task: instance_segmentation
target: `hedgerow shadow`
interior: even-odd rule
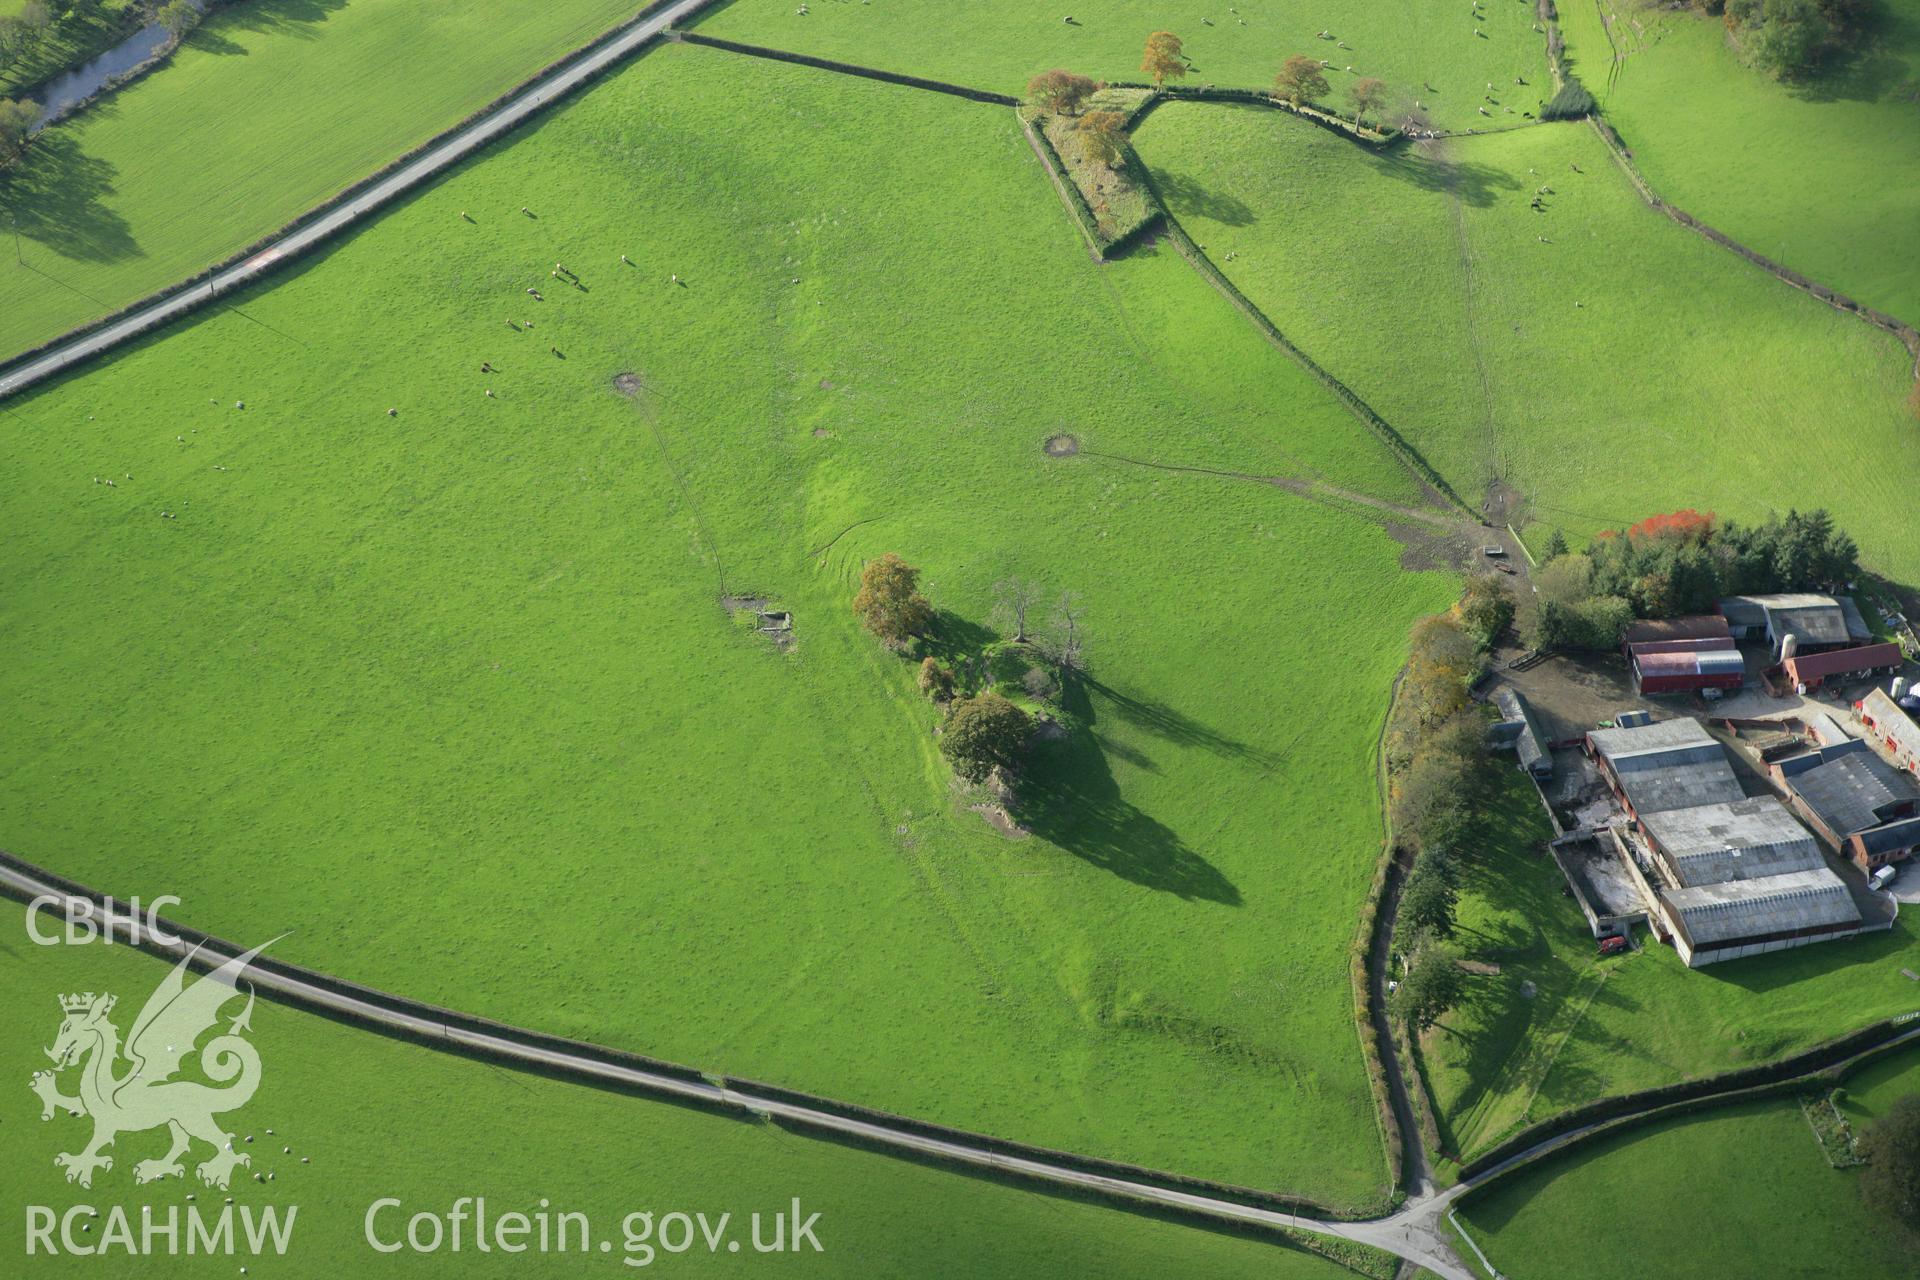
[[[1254,210],[1236,197],[1207,187],[1194,175],[1150,167],[1147,171],[1151,187],[1161,196],[1163,204],[1227,226],[1238,227],[1250,225],[1258,220]]]

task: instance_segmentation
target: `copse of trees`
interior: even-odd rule
[[[1913,1231],[1920,1231],[1920,1094],[1904,1097],[1864,1132],[1859,1142],[1859,1152],[1867,1161],[1859,1176],[1859,1189],[1867,1205]]]
[[[1147,38],[1140,70],[1152,78],[1157,86],[1163,86],[1168,79],[1181,79],[1187,74],[1187,65],[1182,55],[1183,41],[1171,32],[1156,31]]]
[[[1602,532],[1583,553],[1568,553],[1560,537],[1533,577],[1539,600],[1529,639],[1539,648],[1569,650],[1612,648],[1633,617],[1656,618],[1711,611],[1718,600],[1730,595],[1841,589],[1859,574],[1858,547],[1824,509],[1770,517],[1763,523],[1748,525],[1718,519],[1713,513],[1686,509],[1650,517],[1622,531]]]
[[[860,587],[851,607],[867,629],[891,647],[898,647],[925,631],[933,616],[932,608],[918,590],[919,570],[908,565],[896,554],[888,553],[868,563],[863,570]]]
[[[22,60],[37,50],[46,37],[54,22],[53,15],[45,0],[28,0],[16,13],[0,17],[0,71],[10,70]]]
[[[1703,13],[1720,15],[1730,36],[1755,67],[1781,79],[1799,78],[1818,72],[1826,63],[1859,47],[1871,33],[1878,16],[1875,0],[1692,0],[1694,8]]]
[[[1324,97],[1331,91],[1320,61],[1303,55],[1294,55],[1287,58],[1275,80],[1276,95],[1297,107]]]
[[[1066,114],[1078,114],[1085,102],[1098,90],[1099,85],[1091,78],[1057,68],[1039,73],[1028,84],[1028,98],[1048,110]]]
[[[176,39],[183,38],[198,26],[202,18],[202,11],[190,0],[171,0],[156,13],[156,20]]]

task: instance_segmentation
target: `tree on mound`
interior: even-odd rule
[[[919,570],[908,565],[896,554],[888,553],[866,565],[862,573],[861,586],[853,601],[853,610],[870,631],[891,646],[897,646],[925,630],[932,620],[932,608],[917,589]]]
[[[1122,113],[1106,111],[1093,111],[1082,116],[1076,130],[1086,157],[1112,170],[1116,170],[1124,155],[1124,129],[1125,117]]]
[[[1910,1095],[1900,1100],[1862,1135],[1858,1149],[1868,1162],[1861,1172],[1859,1186],[1867,1206],[1890,1217],[1910,1229],[1920,1230],[1920,1095]]]
[[[1028,87],[1028,98],[1050,111],[1066,114],[1077,114],[1086,101],[1099,87],[1091,78],[1056,68],[1040,73],[1031,80]]]
[[[1296,107],[1325,96],[1331,91],[1319,60],[1302,55],[1293,55],[1286,60],[1275,81],[1276,94]]]
[[[976,784],[985,781],[995,768],[1010,769],[1018,764],[1033,726],[1027,713],[1003,696],[990,691],[956,701],[950,705],[942,731],[940,749],[962,779]]]
[[[1152,77],[1157,86],[1163,86],[1166,80],[1184,78],[1188,69],[1182,55],[1183,41],[1171,32],[1157,31],[1148,36],[1140,70]]]

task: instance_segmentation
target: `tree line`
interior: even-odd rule
[[[1692,0],[1695,11],[1720,16],[1731,38],[1753,66],[1777,78],[1791,80],[1810,76],[1862,49],[1884,17],[1877,0]]]
[[[1469,691],[1485,670],[1489,651],[1515,617],[1514,601],[1499,579],[1489,575],[1471,579],[1461,600],[1447,613],[1421,619],[1412,629],[1408,659],[1385,740],[1390,812],[1396,845],[1415,859],[1402,889],[1393,942],[1402,970],[1389,1007],[1417,1032],[1429,1029],[1466,997],[1466,974],[1453,947],[1464,851],[1475,816],[1491,800],[1497,766],[1488,751],[1486,713],[1472,702]]]
[[[1542,650],[1602,650],[1617,647],[1627,625],[1636,618],[1661,618],[1713,611],[1718,600],[1729,596],[1813,590],[1840,591],[1859,575],[1859,547],[1826,510],[1794,511],[1754,524],[1719,519],[1712,513],[1685,509],[1649,517],[1623,531],[1603,531],[1581,552],[1572,552],[1560,531],[1553,532],[1533,578],[1539,602],[1528,625],[1528,642]]]

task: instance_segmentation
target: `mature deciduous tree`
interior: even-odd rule
[[[1049,110],[1069,114],[1077,114],[1086,101],[1099,87],[1091,78],[1057,68],[1040,73],[1031,80],[1028,87],[1028,98]]]
[[[1361,77],[1349,89],[1349,96],[1354,108],[1356,121],[1364,126],[1367,114],[1381,108],[1387,100],[1387,87],[1384,81],[1376,77]]]
[[[1117,168],[1124,155],[1124,131],[1125,117],[1122,113],[1106,111],[1091,111],[1081,116],[1075,131],[1088,158],[1112,170]]]
[[[1430,944],[1419,951],[1393,998],[1394,1007],[1404,1019],[1419,1030],[1427,1030],[1449,1011],[1459,1005],[1466,995],[1466,975],[1459,967],[1455,956],[1445,947]]]
[[[0,167],[4,167],[22,154],[27,144],[30,129],[39,116],[40,106],[31,102],[0,98]]]
[[[1869,1163],[1860,1172],[1859,1184],[1863,1198],[1870,1207],[1897,1220],[1909,1229],[1920,1230],[1920,1095],[1910,1095],[1898,1101],[1860,1137],[1859,1150]]]
[[[853,602],[853,610],[871,632],[891,645],[897,645],[924,631],[932,618],[932,608],[917,589],[919,570],[908,565],[896,554],[888,553],[866,564],[862,574],[862,585]]]
[[[1141,70],[1152,78],[1156,85],[1164,85],[1166,80],[1183,78],[1188,70],[1182,54],[1183,42],[1175,34],[1164,31],[1156,31],[1149,36],[1146,42]]]
[[[1319,60],[1302,55],[1294,55],[1287,58],[1275,81],[1277,95],[1298,106],[1324,96],[1331,91]]]
[[[959,776],[972,783],[984,782],[995,768],[1010,769],[1019,762],[1032,728],[1030,716],[1009,700],[991,691],[951,703],[943,727],[940,748]]]

